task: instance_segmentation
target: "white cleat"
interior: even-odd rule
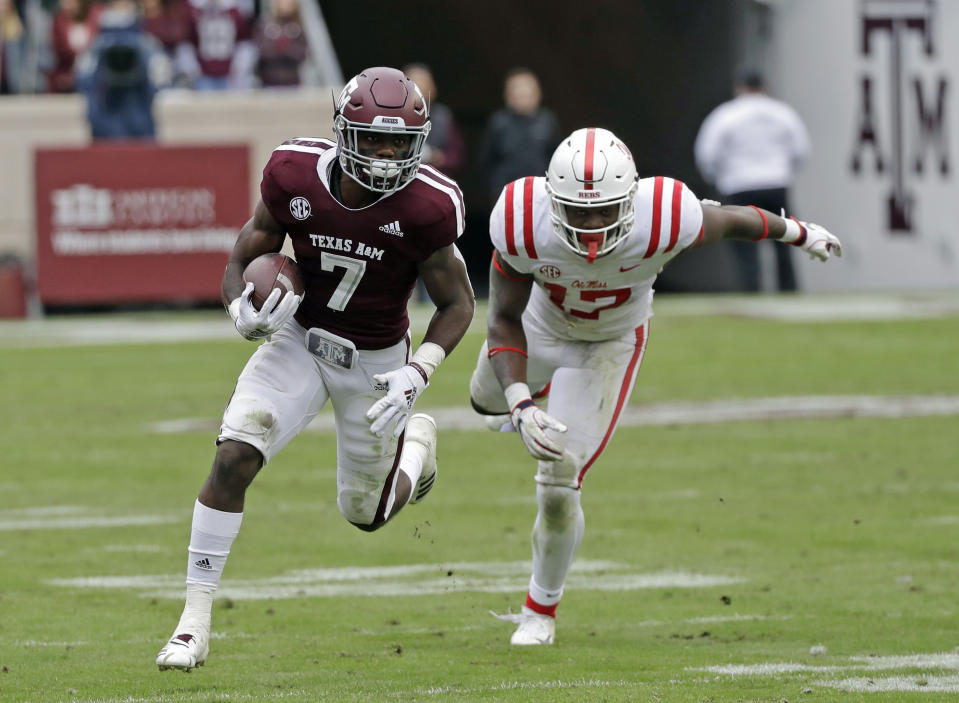
[[[438,471],[436,456],[437,432],[435,420],[427,414],[418,413],[411,416],[408,422],[406,430],[406,441],[415,442],[425,447],[427,451],[420,476],[410,498],[408,503],[415,504],[422,501],[434,485]]]
[[[555,618],[535,612],[524,605],[520,613],[510,613],[499,615],[491,611],[493,615],[501,620],[519,625],[510,638],[510,645],[553,645],[555,638]]]
[[[159,652],[156,659],[159,670],[177,669],[188,672],[197,667],[204,665],[209,653],[209,630],[199,627],[193,629],[195,634],[187,633],[175,634]]]
[[[485,423],[488,429],[495,432],[513,432],[515,429],[512,424],[509,414],[503,414],[499,415],[488,415],[484,416]]]

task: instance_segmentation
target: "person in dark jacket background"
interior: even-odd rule
[[[130,0],[113,0],[101,15],[99,33],[88,53],[81,58],[77,73],[77,89],[86,95],[88,104],[87,113],[93,139],[153,139],[156,134],[152,105],[157,89],[167,82],[170,75],[169,64],[158,42],[144,31],[137,5]]]
[[[524,176],[541,176],[545,174],[551,155],[560,142],[562,137],[557,118],[551,110],[542,106],[542,91],[538,77],[529,68],[517,67],[507,71],[504,83],[504,106],[492,115],[487,125],[480,152],[480,163],[485,172],[487,189],[491,204],[496,201],[504,185]]]

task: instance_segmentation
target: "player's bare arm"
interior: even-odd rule
[[[511,268],[495,251],[491,266],[487,334],[488,355],[495,374],[501,385],[510,411],[510,419],[530,454],[535,458],[546,461],[559,461],[564,455],[562,445],[546,433],[548,429],[561,433],[566,432],[566,426],[537,407],[532,399],[527,380],[527,340],[522,324],[522,317],[532,290],[532,278]]]
[[[437,308],[424,336],[424,342],[430,342],[441,346],[448,355],[465,333],[473,317],[475,305],[474,295],[463,259],[456,255],[455,245],[451,244],[436,251],[418,267],[420,276],[430,297]]]
[[[721,239],[741,239],[757,241],[764,239],[770,239],[799,247],[815,258],[826,261],[832,253],[841,257],[841,244],[837,238],[821,226],[778,215],[755,206],[718,206],[704,203],[702,207],[703,213],[703,233],[701,244],[717,241]]]
[[[224,274],[221,292],[223,302],[226,307],[243,292],[244,286],[242,275],[245,268],[256,257],[266,253],[277,252],[282,248],[286,234],[269,212],[263,201],[259,199],[253,215],[241,229],[228,261]]]
[[[497,377],[504,388],[516,382],[526,382],[526,356],[527,342],[521,319],[531,294],[533,278],[515,270],[495,251],[490,267],[487,331],[488,346],[492,353],[490,360]],[[522,350],[522,353],[512,350]]]
[[[389,432],[397,437],[404,430],[415,400],[425,389],[433,373],[464,335],[472,319],[475,302],[464,261],[456,253],[455,244],[451,244],[436,251],[419,266],[419,273],[437,309],[430,322],[423,340],[407,364],[390,372],[374,375],[373,379],[387,386],[387,394],[371,406],[366,415],[372,433],[380,438]]]

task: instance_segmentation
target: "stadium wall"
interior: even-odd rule
[[[161,93],[155,108],[158,127],[158,144],[179,146],[245,143],[250,147],[250,202],[256,202],[261,171],[273,149],[282,142],[294,136],[331,137],[332,94],[327,88],[313,91],[239,93],[219,94],[172,91]],[[87,146],[90,142],[83,97],[75,95],[38,95],[34,96],[5,96],[0,102],[0,151],[3,155],[3,165],[0,169],[0,255],[11,255],[28,262],[34,258],[36,225],[34,211],[34,152],[36,148]]]
[[[798,215],[822,222],[843,239],[844,255],[841,266],[804,265],[802,273],[806,286],[818,290],[959,289],[959,199],[956,188],[956,146],[959,138],[959,112],[956,93],[959,81],[959,3],[949,0],[863,0],[855,3],[827,0],[779,3],[773,16],[771,46],[775,91],[796,106],[809,126],[815,152],[794,189]]]

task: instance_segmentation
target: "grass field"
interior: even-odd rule
[[[0,702],[399,701],[959,701],[959,416],[945,412],[915,415],[928,401],[959,397],[959,316],[811,322],[801,315],[789,321],[710,310],[707,299],[662,298],[632,405],[639,409],[665,403],[816,396],[889,397],[878,405],[894,410],[900,396],[918,396],[900,418],[856,415],[622,426],[583,488],[588,529],[559,614],[555,647],[510,648],[511,627],[488,614],[521,606],[529,573],[529,532],[535,512],[532,464],[515,435],[495,434],[443,421],[468,403],[468,378],[482,337],[478,325],[440,371],[418,407],[435,409],[440,425],[440,476],[432,495],[379,532],[366,534],[347,524],[336,510],[332,434],[306,431],[270,464],[248,494],[244,525],[232,553],[214,613],[214,638],[208,665],[190,674],[156,671],[153,658],[179,618],[192,504],[213,456],[213,428],[253,345],[218,332],[206,340],[76,344],[74,319],[34,326],[0,325],[3,457],[0,490]],[[219,332],[229,322],[214,312],[134,316],[134,326],[163,330],[173,323]],[[159,432],[158,424],[186,418],[203,421],[193,430]],[[90,328],[114,321],[122,332],[131,315],[90,320]],[[765,301],[765,311],[796,310],[793,301]]]

